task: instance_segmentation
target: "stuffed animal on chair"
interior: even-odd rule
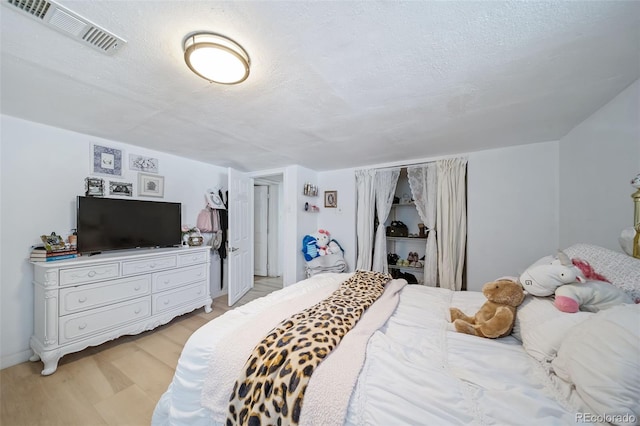
[[[483,286],[482,291],[487,300],[473,317],[469,317],[457,308],[454,307],[450,308],[451,320],[458,332],[488,338],[498,338],[506,336],[510,334],[513,328],[516,317],[516,309],[523,301],[525,296],[521,285],[515,281],[509,280],[499,280],[487,283]]]

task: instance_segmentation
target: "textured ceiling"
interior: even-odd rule
[[[262,170],[298,164],[318,171],[431,157],[527,143],[557,140],[640,77],[640,2],[610,1],[549,2],[365,1],[314,2],[294,1],[62,1],[58,3],[127,40],[126,46],[112,56],[102,54],[19,13],[6,4],[1,7],[1,113],[244,171]],[[186,34],[198,30],[217,32],[234,39],[248,51],[252,62],[250,79],[236,87],[211,84],[191,73],[183,62],[182,41]]]

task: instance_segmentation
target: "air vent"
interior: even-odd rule
[[[14,6],[24,12],[36,18],[43,19],[47,12],[51,4],[49,2],[42,0],[8,0],[8,3]]]
[[[80,42],[104,53],[111,55],[121,48],[126,42],[125,40],[91,22],[87,19],[52,1],[38,0],[4,0],[5,4],[17,11],[31,17],[60,32],[75,39]]]

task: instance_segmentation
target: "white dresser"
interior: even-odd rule
[[[34,353],[30,361],[42,360],[44,364],[43,375],[49,375],[56,371],[59,359],[64,355],[82,350],[89,346],[94,346],[124,335],[134,335],[167,323],[177,316],[204,307],[206,313],[211,312],[211,304],[209,276],[210,247],[186,247],[180,248],[134,250],[111,252],[68,260],[48,262],[33,262],[34,272],[34,333],[29,342]]]

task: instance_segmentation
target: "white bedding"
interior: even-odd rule
[[[519,424],[563,425],[576,423],[576,413],[588,411],[574,396],[569,403],[569,390],[563,394],[553,385],[551,376],[535,359],[526,353],[519,341],[512,337],[492,340],[457,333],[450,325],[448,309],[451,305],[473,314],[486,300],[480,292],[456,292],[410,284],[401,291],[399,305],[387,323],[372,336],[368,343],[365,362],[350,400],[345,423],[354,425],[429,424],[437,425],[462,424],[514,425]],[[203,407],[202,392],[214,349],[228,334],[245,327],[254,316],[276,304],[327,286],[335,288],[351,274],[321,274],[235,309],[203,326],[191,336],[182,353],[172,382],[155,409],[152,425],[215,425],[211,410]]]

